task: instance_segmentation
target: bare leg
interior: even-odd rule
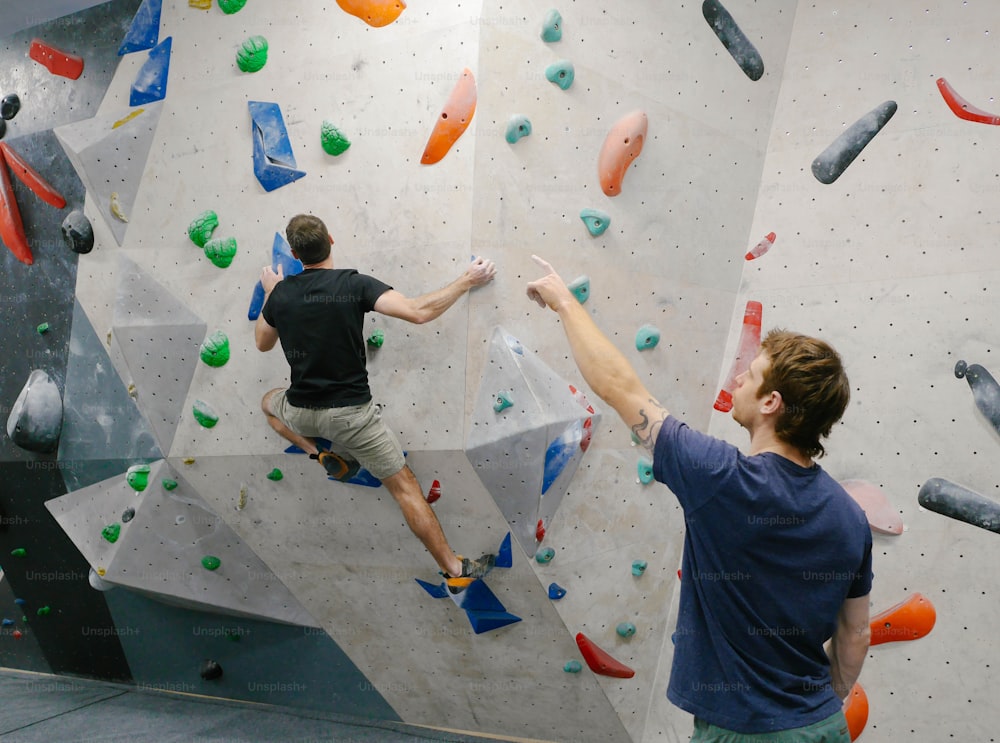
[[[448,544],[436,515],[424,498],[417,480],[408,466],[404,466],[399,472],[382,480],[383,485],[387,488],[397,502],[410,529],[422,542],[434,558],[443,571],[452,576],[462,575],[462,564]]]
[[[268,391],[261,400],[261,408],[265,415],[268,422],[272,429],[284,438],[300,448],[308,454],[317,454],[319,450],[314,439],[300,435],[283,424],[273,413],[271,406],[271,400],[274,394],[281,391],[280,387]]]

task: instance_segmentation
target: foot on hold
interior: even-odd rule
[[[460,593],[474,581],[482,578],[491,571],[495,564],[496,554],[485,554],[474,560],[458,556],[462,563],[461,575],[457,576],[444,575],[449,591],[453,594]]]
[[[315,455],[310,455],[310,457],[318,460],[323,466],[331,477],[337,480],[344,481],[348,480],[357,475],[360,469],[360,464],[354,459],[346,458],[331,451],[322,451]]]

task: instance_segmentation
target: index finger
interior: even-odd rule
[[[538,256],[533,254],[531,257],[540,267],[548,273],[556,273],[552,265],[543,259]]]

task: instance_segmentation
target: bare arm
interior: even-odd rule
[[[270,351],[276,344],[279,338],[277,330],[265,320],[262,312],[258,315],[255,325],[255,342],[258,349],[263,352]],[[281,266],[276,274],[269,265],[262,269],[261,283],[265,291],[265,305],[274,287],[283,277]]]
[[[385,315],[402,319],[415,324],[423,324],[434,320],[447,310],[467,292],[473,288],[487,283],[493,279],[496,270],[494,262],[481,258],[476,258],[460,276],[446,286],[426,294],[411,298],[395,290],[386,291],[379,297],[374,306],[375,311]]]
[[[605,402],[613,408],[645,447],[652,451],[662,423],[669,413],[647,390],[627,360],[595,324],[589,314],[572,294],[550,264],[534,255],[533,257],[548,274],[528,285],[528,296],[543,306],[553,309],[560,317],[576,363],[591,389]]]
[[[870,625],[869,596],[846,599],[839,612],[835,631],[828,646],[827,652],[831,666],[831,675],[833,688],[841,700],[845,699],[859,677],[869,647],[870,637]]]

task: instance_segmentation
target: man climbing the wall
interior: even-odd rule
[[[457,556],[450,547],[434,512],[424,498],[419,483],[405,461],[400,443],[382,420],[379,407],[374,404],[368,383],[363,322],[365,313],[372,311],[418,324],[436,319],[472,288],[491,282],[496,271],[493,261],[476,258],[456,280],[436,291],[410,299],[379,280],[350,269],[335,269],[331,248],[333,240],[324,223],[313,215],[297,215],[289,221],[285,233],[293,255],[304,264],[301,274],[286,277],[265,266],[260,277],[267,298],[254,328],[258,350],[270,351],[279,340],[291,370],[291,387],[267,391],[262,400],[262,409],[272,429],[318,460],[338,479],[348,479],[361,465],[382,482],[397,502],[409,527],[436,560],[452,592],[458,592],[493,568],[494,555],[487,554],[475,560]],[[317,437],[329,440],[336,451],[319,451]]]
[[[695,717],[692,742],[850,743],[842,704],[860,674],[869,644],[869,593],[871,586],[871,535],[864,512],[814,460],[826,453],[820,439],[827,437],[847,406],[850,389],[839,355],[823,341],[784,331],[770,331],[748,370],[736,378],[731,416],[750,433],[749,455],[734,446],[688,428],[650,395],[626,359],[602,333],[548,262],[535,258],[547,275],[528,284],[528,296],[558,313],[578,367],[595,393],[616,410],[642,444],[653,452],[655,478],[669,487],[683,507],[686,528],[674,656],[667,697]]]

